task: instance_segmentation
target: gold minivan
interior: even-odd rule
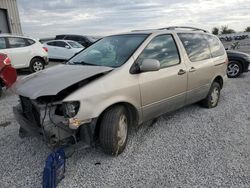
[[[30,135],[40,136],[51,146],[82,141],[90,145],[98,141],[105,152],[112,155],[118,155],[123,151],[127,143],[129,127],[138,125],[166,113],[199,101],[205,107],[212,108],[217,106],[222,88],[226,78],[227,56],[223,46],[217,37],[201,29],[186,27],[171,27],[161,29],[137,31],[109,36],[103,38],[74,56],[65,63],[28,76],[17,82],[12,89],[20,96],[20,105],[14,108],[15,116],[20,125],[19,134],[22,137]]]

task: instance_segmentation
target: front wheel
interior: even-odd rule
[[[39,58],[33,58],[30,63],[30,70],[33,74],[33,72],[37,72],[43,70],[45,68],[45,64],[43,60]]]
[[[112,155],[118,155],[123,152],[126,146],[128,135],[128,131],[129,119],[127,111],[123,106],[115,106],[115,107],[108,109],[104,114],[101,121],[99,138],[101,146],[105,153]]]
[[[202,106],[206,107],[207,108],[213,108],[217,106],[219,101],[221,88],[220,84],[216,82],[214,82],[211,87],[209,92],[206,98],[201,101]]]

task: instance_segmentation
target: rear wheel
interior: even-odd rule
[[[99,137],[102,149],[108,154],[113,155],[118,155],[123,152],[126,146],[128,135],[129,118],[128,115],[127,110],[122,106],[115,106],[115,107],[108,109],[103,115],[100,127],[100,132]]]
[[[240,62],[236,61],[230,61],[227,68],[227,74],[229,78],[235,78],[239,76],[241,74],[242,70],[242,66]]]
[[[37,72],[43,70],[45,68],[45,64],[44,61],[40,58],[33,58],[30,63],[30,70],[33,74],[33,72]]]
[[[214,82],[211,87],[209,92],[207,96],[204,100],[201,101],[202,106],[206,107],[207,108],[212,108],[216,107],[219,101],[221,88],[220,84],[216,82]]]

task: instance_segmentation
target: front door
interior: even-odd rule
[[[185,103],[186,94],[187,86],[187,79],[186,66],[181,60],[176,44],[172,35],[168,34],[155,36],[139,56],[137,60],[139,62],[145,59],[156,59],[160,61],[161,67],[160,71],[140,73],[139,75],[139,79],[141,94],[141,101],[142,105],[143,117],[144,121],[151,119],[165,113],[176,109],[182,107]]]

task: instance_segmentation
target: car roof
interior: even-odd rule
[[[23,38],[35,40],[37,39],[34,39],[34,38],[21,35],[9,34],[0,34],[0,37],[10,37]]]

